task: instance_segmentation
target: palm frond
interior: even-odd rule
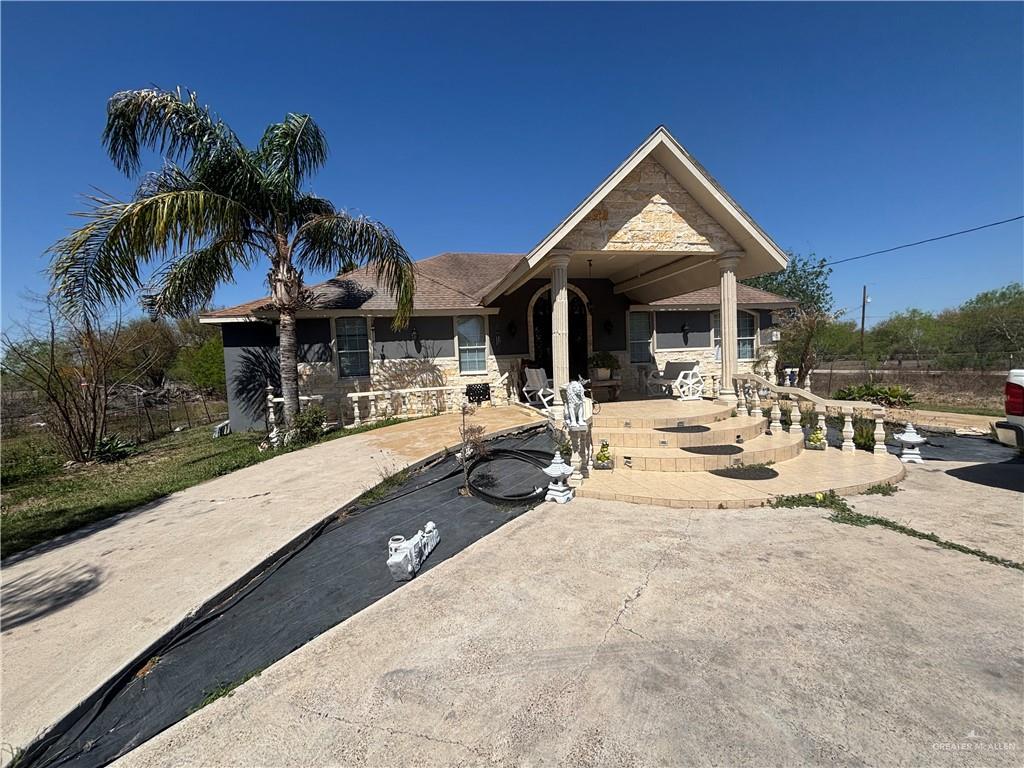
[[[189,157],[196,161],[202,161],[225,149],[236,150],[241,144],[228,126],[199,104],[196,93],[179,89],[172,91],[157,89],[147,89],[117,92],[108,100],[106,125],[102,139],[112,161],[124,173],[134,175],[141,168],[141,153],[144,148],[159,151],[169,159],[180,160]]]
[[[305,178],[323,166],[327,159],[328,149],[326,139],[320,128],[309,115],[289,113],[283,122],[271,124],[266,130],[258,146],[257,153],[270,181],[274,188],[282,193],[294,193],[299,189]]]
[[[314,216],[299,227],[296,237],[294,257],[302,266],[323,271],[346,271],[360,264],[366,264],[374,269],[377,278],[395,297],[397,309],[393,325],[397,328],[407,323],[413,309],[414,275],[411,258],[392,231],[383,224],[364,217],[354,217],[341,212],[327,215]]]
[[[328,200],[312,194],[303,194],[296,199],[294,207],[296,223],[300,225],[314,217],[335,215],[337,212],[333,204]]]
[[[51,250],[51,271],[53,291],[64,305],[86,310],[129,298],[141,285],[140,266],[169,255],[197,249],[216,239],[243,241],[248,235],[248,215],[243,206],[233,200],[203,189],[176,189],[161,191],[126,202],[103,196],[89,196],[90,209],[77,215],[87,219],[87,223],[58,242]]]
[[[156,314],[184,317],[208,304],[219,284],[234,282],[234,269],[239,266],[244,268],[252,266],[254,258],[245,245],[229,237],[213,241],[208,246],[190,251],[165,263],[149,283],[147,294],[152,311]]]

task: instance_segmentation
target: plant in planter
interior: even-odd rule
[[[814,428],[808,435],[805,440],[805,448],[811,450],[825,450],[826,446],[826,439],[824,431],[819,428]]]
[[[610,379],[613,373],[620,368],[620,364],[617,358],[609,352],[603,351],[593,353],[588,360],[588,368],[594,380],[603,381]]]
[[[613,469],[613,460],[609,448],[608,440],[603,440],[600,448],[594,458],[594,469]]]
[[[558,450],[565,462],[568,463],[571,461],[573,450],[571,442],[567,436],[561,435],[558,444]]]

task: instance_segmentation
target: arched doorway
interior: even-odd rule
[[[569,326],[569,370],[570,380],[575,380],[580,376],[587,377],[588,367],[588,356],[589,312],[585,302],[577,292],[570,290],[568,304]],[[549,377],[553,375],[552,356],[552,307],[549,290],[537,296],[532,304],[533,352],[533,361],[545,369]]]

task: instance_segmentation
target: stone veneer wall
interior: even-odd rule
[[[740,249],[735,241],[657,161],[648,156],[631,172],[559,243],[559,247],[587,251],[674,251],[718,253]]]
[[[300,395],[323,395],[323,405],[330,420],[350,424],[354,419],[352,400],[346,395],[358,391],[384,391],[420,387],[460,387],[477,383],[491,383],[492,404],[503,405],[517,401],[513,391],[513,373],[504,385],[499,383],[502,375],[507,371],[515,371],[514,361],[487,355],[487,374],[460,374],[457,358],[437,358],[429,361],[413,360],[372,360],[370,377],[337,379],[333,363],[300,364]],[[366,406],[363,402],[360,418],[367,417]]]

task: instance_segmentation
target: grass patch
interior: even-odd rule
[[[891,483],[887,482],[873,485],[869,487],[864,491],[864,495],[874,495],[891,496],[898,492],[899,488]]]
[[[354,505],[361,507],[365,507],[380,502],[386,498],[394,491],[409,479],[410,473],[408,469],[404,469],[390,475],[383,476],[382,480],[376,485],[364,492],[355,500]]]
[[[838,523],[858,527],[878,526],[915,538],[932,542],[941,548],[956,551],[976,557],[985,562],[1017,570],[1024,571],[1024,563],[1014,561],[996,556],[984,551],[942,539],[933,533],[926,533],[885,518],[857,513],[851,505],[842,497],[831,490],[825,493],[807,494],[778,497],[769,504],[774,508],[820,507],[832,510],[828,520]]]
[[[943,412],[984,416],[1002,417],[1006,414],[1001,409],[926,402],[912,404],[912,409],[924,411]]]
[[[142,445],[129,458],[113,463],[94,463],[66,468],[50,440],[43,434],[23,435],[3,441],[1,521],[0,555],[5,557],[79,528],[114,516],[172,493],[306,446],[300,445],[287,446],[275,451],[259,452],[258,445],[265,435],[254,433],[232,434],[212,440],[209,426],[200,426],[167,435]],[[396,418],[356,428],[336,430],[325,434],[318,443],[399,423]]]
[[[222,683],[210,691],[206,691],[203,699],[199,704],[191,708],[186,712],[190,715],[209,705],[220,698],[231,697],[237,688],[252,678],[260,676],[262,670],[257,670],[250,673],[244,677],[232,683]]]

